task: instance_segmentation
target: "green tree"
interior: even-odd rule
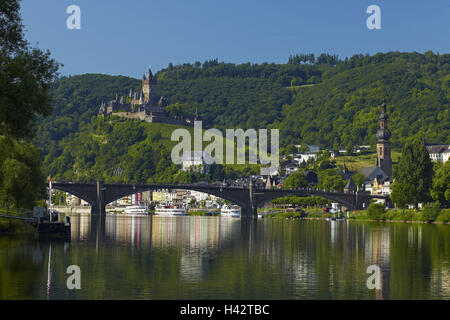
[[[350,141],[348,144],[347,142],[346,149],[346,155],[352,155],[353,153],[353,145]]]
[[[18,0],[1,0],[0,5],[0,20],[1,24],[0,31],[0,133],[20,138],[31,137],[33,124],[37,116],[47,116],[51,113],[49,89],[52,82],[56,76],[59,65],[50,56],[50,52],[44,52],[36,48],[31,48],[24,39],[22,22],[19,14],[20,6]]]
[[[342,191],[345,185],[345,181],[343,180],[341,175],[334,169],[330,168],[322,171],[319,171],[318,176],[319,178],[319,182],[318,187],[321,189],[337,191]]]
[[[209,170],[209,171],[211,178],[212,181],[217,181],[222,182],[225,177],[225,171],[222,165],[214,163],[215,164],[210,165]]]
[[[0,144],[2,152],[0,159],[0,204],[28,208],[33,206],[34,202],[43,196],[44,179],[41,172],[40,153],[34,146],[27,142],[34,132],[33,127],[37,116],[47,116],[51,113],[49,88],[57,74],[59,64],[50,58],[50,53],[30,46],[24,38],[23,29],[20,13],[20,0],[0,0]]]
[[[185,104],[176,103],[168,106],[167,106],[166,110],[169,112],[170,116],[175,117],[186,117],[191,115],[191,113],[189,110],[188,106]]]
[[[30,184],[29,175],[30,177],[30,169],[24,164],[14,159],[8,159],[3,162],[1,170],[2,183],[1,186],[1,202],[9,206],[11,204],[15,207],[20,207],[23,195],[28,193]]]
[[[289,188],[296,188],[307,187],[308,183],[303,173],[303,171],[299,170],[297,170],[297,171],[287,177],[284,182],[284,187]]]
[[[333,163],[328,159],[324,159],[326,160],[321,161],[318,167],[318,169],[319,171],[328,169],[333,168],[335,167]]]
[[[297,153],[297,149],[293,144],[289,144],[286,148],[286,155],[295,155],[296,151]]]
[[[436,220],[436,219],[439,215],[440,211],[440,207],[439,202],[435,202],[433,203],[429,203],[424,206],[422,213],[422,217],[423,221],[431,222],[432,221]]]
[[[400,185],[392,190],[398,192],[402,189],[408,191],[403,197],[408,196],[404,200],[411,204],[417,206],[418,203],[424,203],[430,200],[430,190],[432,185],[433,167],[427,150],[423,143],[420,139],[415,138],[407,141],[402,151],[402,154],[399,163],[394,172],[395,185],[396,184]],[[402,197],[401,195],[394,194],[394,198]]]
[[[383,215],[385,211],[385,209],[383,205],[378,203],[371,203],[368,208],[368,214],[369,218],[376,220],[380,220],[383,219]]]
[[[299,152],[305,152],[309,151],[309,148],[307,144],[303,142],[300,147],[299,150]]]
[[[391,200],[395,203],[397,207],[402,208],[406,208],[408,204],[410,204],[411,199],[413,199],[413,195],[415,191],[412,185],[406,184],[397,181],[393,183],[392,187]]]
[[[448,161],[442,165],[438,165],[433,178],[431,193],[433,200],[437,201],[444,207],[449,207],[450,205],[450,161]]]
[[[353,181],[359,190],[364,183],[366,179],[364,175],[360,173],[357,173],[351,177]]]

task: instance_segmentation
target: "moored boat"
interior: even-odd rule
[[[233,217],[237,218],[241,217],[241,210],[239,207],[235,206],[223,205],[223,207],[221,209],[221,216],[226,217]]]
[[[148,208],[145,206],[133,205],[135,206],[129,206],[125,208],[124,214],[129,215],[148,215],[149,213]]]
[[[157,205],[155,209],[155,214],[161,216],[186,216],[187,214],[184,208],[182,207],[173,206],[167,205]]]

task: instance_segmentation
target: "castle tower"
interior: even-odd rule
[[[156,96],[157,77],[153,75],[150,68],[149,69],[146,75],[145,73],[142,80],[142,90],[144,94],[144,101],[142,102],[146,103],[151,102]]]
[[[384,101],[381,106],[382,110],[379,120],[380,120],[380,129],[378,130],[376,135],[377,139],[377,161],[376,165],[382,169],[388,176],[392,176],[392,170],[391,147],[391,142],[389,141],[392,135],[388,127],[388,115],[386,111],[386,105]]]

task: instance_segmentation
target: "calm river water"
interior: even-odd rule
[[[119,217],[109,216],[103,221],[93,221],[89,216],[72,217],[72,241],[48,241],[20,237],[0,236],[0,299],[450,299],[450,226],[398,223],[332,222],[313,220],[270,220],[248,221],[215,217]],[[81,271],[81,290],[67,290],[66,281],[69,276],[66,272],[69,265],[78,265]],[[369,290],[366,283],[369,276],[366,268],[375,264],[381,269],[381,290]]]

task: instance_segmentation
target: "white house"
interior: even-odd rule
[[[318,156],[318,153],[314,152],[305,152],[303,153],[298,153],[294,158],[295,161],[299,163],[306,162],[311,159],[316,160]]]
[[[77,197],[69,193],[66,193],[66,202],[68,206],[87,206],[90,204],[84,200]]]
[[[431,160],[434,161],[438,162],[442,162],[444,163],[448,161],[450,157],[450,145],[427,145],[426,147],[429,153],[430,157]]]
[[[356,146],[355,150],[358,154],[359,153],[362,151],[367,151],[371,150],[371,146],[369,145],[359,145],[361,146]]]
[[[286,175],[289,175],[293,173],[299,169],[297,161],[289,160],[288,160],[281,163],[280,164],[280,171],[282,172],[284,171]]]
[[[190,195],[198,202],[204,201],[208,199],[209,197],[210,196],[206,193],[201,192],[197,191],[190,191]]]
[[[209,171],[209,165],[206,163],[212,163],[212,158],[210,154],[206,152],[202,151],[184,151],[182,159],[182,170],[188,172],[198,172],[207,174]]]

